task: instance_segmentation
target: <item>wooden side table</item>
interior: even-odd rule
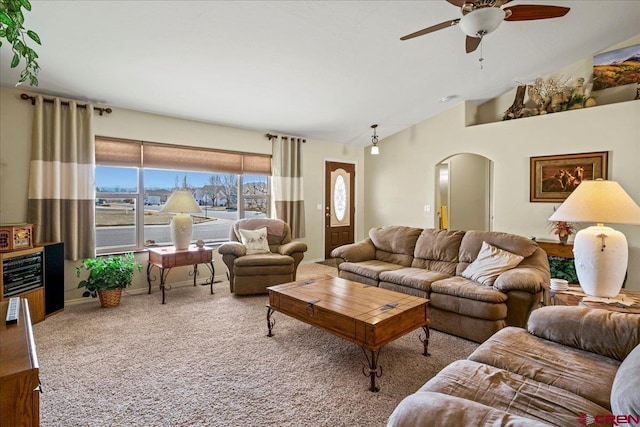
[[[212,274],[209,280],[211,294],[213,294],[213,285],[215,273],[213,262],[213,248],[198,248],[194,246],[190,246],[187,250],[177,250],[173,247],[149,248],[149,259],[147,269],[148,293],[151,294],[151,271],[154,265],[160,270],[160,288],[162,292],[162,304],[165,304],[165,284],[166,278],[171,268],[183,266],[193,266],[193,282],[195,287],[198,274],[198,264],[206,264]]]
[[[556,256],[564,258],[574,258],[573,251],[573,244],[569,243],[565,244],[561,244],[558,242],[554,242],[541,240],[537,240],[538,245],[546,252],[548,256]]]
[[[640,313],[640,304],[635,304],[628,307],[617,304],[610,304],[595,302],[588,302],[582,301],[583,296],[551,291],[551,297],[552,305],[579,306],[584,306],[592,308],[598,308],[625,313]],[[640,291],[621,289],[620,294],[636,298],[640,298]],[[572,290],[582,291],[582,289],[578,287],[572,286]]]

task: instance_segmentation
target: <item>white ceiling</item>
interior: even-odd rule
[[[459,9],[443,0],[408,1],[32,1],[33,11],[27,14],[25,25],[38,33],[44,44],[36,49],[40,56],[39,92],[118,107],[240,127],[357,145],[371,144],[371,124],[378,123],[378,135],[386,137],[438,113],[463,100],[479,101],[492,98],[516,86],[518,81],[529,81],[581,60],[640,33],[640,0],[531,1],[515,0],[508,6],[527,3],[566,6],[572,8],[565,17],[538,21],[505,22],[483,41],[484,69],[480,69],[480,50],[466,55],[462,30],[455,27],[403,42],[399,38],[416,30],[461,16]],[[11,52],[4,42],[0,59],[0,85],[12,87],[17,81],[20,69],[10,70]],[[449,104],[437,102],[446,95],[457,95]]]

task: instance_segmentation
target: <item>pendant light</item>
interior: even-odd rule
[[[379,153],[379,149],[377,145],[378,141],[378,138],[376,134],[376,129],[378,125],[375,124],[370,126],[373,130],[372,140],[371,155],[378,155]]]

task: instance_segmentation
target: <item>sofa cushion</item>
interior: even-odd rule
[[[610,411],[603,407],[582,397],[557,387],[539,382],[515,373],[469,360],[458,360],[444,368],[438,375],[427,382],[419,391],[437,392],[475,401],[502,411],[556,425],[578,425],[578,417],[585,414],[601,415],[611,415]]]
[[[613,382],[611,393],[611,405],[613,414],[619,414],[632,415],[636,417],[640,416],[640,393],[637,391],[640,383],[640,344],[626,357],[620,366]]]
[[[548,427],[548,424],[504,412],[476,402],[440,393],[422,391],[413,394],[403,399],[393,412],[388,420],[387,427],[440,427],[444,425],[453,426],[467,426],[488,427],[492,426],[515,427]]]
[[[242,244],[245,246],[247,254],[271,253],[269,246],[267,238],[267,227],[263,227],[255,230],[251,230],[239,229],[238,232],[240,236]]]
[[[411,265],[415,248],[416,242],[423,229],[403,226],[386,226],[388,227],[372,228],[369,232],[369,236],[376,248],[376,259],[382,261],[401,265],[407,267]]]
[[[377,280],[379,280],[380,273],[391,270],[395,270],[403,268],[401,265],[375,260],[354,263],[347,262],[340,264],[340,270]]]
[[[533,254],[538,247],[536,242],[528,238],[512,234],[501,232],[467,231],[462,240],[458,260],[463,263],[470,263],[475,260],[481,248],[483,241],[499,248],[521,256],[526,258]]]
[[[458,254],[464,231],[457,231],[430,229],[424,229],[417,240],[414,253],[414,258],[411,266],[414,267],[437,271],[451,275],[455,274],[455,268],[458,261]]]
[[[433,271],[426,270],[419,268],[409,268],[402,268],[397,270],[381,272],[379,276],[380,281],[389,282],[424,291],[429,292],[431,283],[435,281],[450,277],[450,275]]]
[[[271,253],[266,254],[257,254],[247,255],[239,257],[234,260],[234,266],[243,267],[255,266],[276,265],[293,265],[294,259],[288,256],[277,254]]]
[[[431,284],[431,291],[434,292],[474,300],[483,301],[491,303],[503,303],[507,301],[507,295],[490,287],[483,286],[473,281],[460,276],[452,277],[436,281]]]
[[[517,266],[522,261],[524,257],[512,253],[498,248],[483,241],[478,257],[460,274],[464,277],[478,282],[491,287],[500,274]]]
[[[621,362],[604,356],[582,350],[575,349],[533,336],[524,329],[515,327],[508,327],[497,332],[470,355],[467,359],[510,371],[545,384],[552,385],[583,397],[609,410],[611,409],[609,392]],[[597,372],[597,381],[594,381],[594,372]]]
[[[480,319],[493,321],[497,321],[506,319],[508,311],[507,303],[502,303],[488,302],[454,296],[435,292],[431,292],[428,297],[430,300],[430,308],[435,308],[466,317],[473,318],[477,323]]]
[[[527,328],[530,334],[568,346],[596,353],[622,361],[640,342],[640,314],[619,313],[601,309],[593,309],[586,307],[558,306],[542,307],[532,312],[527,324]],[[608,331],[604,335],[602,331]]]

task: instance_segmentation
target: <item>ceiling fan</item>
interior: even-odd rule
[[[449,3],[460,8],[463,16],[459,18],[437,24],[404,36],[399,40],[407,40],[453,26],[458,25],[466,35],[466,53],[474,52],[481,43],[483,37],[497,29],[502,21],[521,21],[554,18],[566,15],[570,9],[566,7],[541,5],[519,5],[503,8],[501,7],[513,0],[445,0]]]

